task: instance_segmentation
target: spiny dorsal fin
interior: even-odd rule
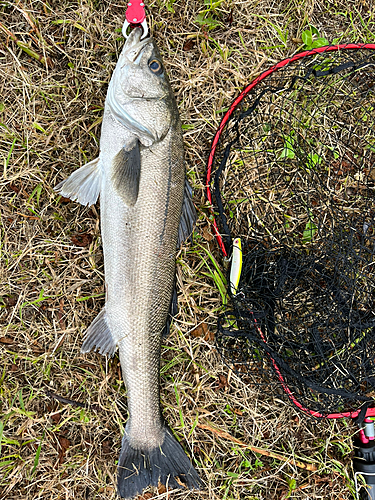
[[[136,203],[138,195],[141,167],[139,141],[137,139],[134,146],[129,150],[124,147],[117,153],[113,160],[112,180],[116,190],[127,206],[132,206]]]
[[[177,295],[176,278],[175,280],[172,297],[170,307],[165,326],[162,333],[163,338],[166,338],[170,333],[170,328],[173,318],[177,315],[178,311],[178,300]]]

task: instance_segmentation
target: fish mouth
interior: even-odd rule
[[[123,50],[123,56],[125,56],[127,60],[133,63],[136,63],[139,57],[143,51],[146,46],[153,43],[153,38],[148,38],[141,40],[141,37],[143,32],[142,28],[138,28],[133,29],[126,41]]]

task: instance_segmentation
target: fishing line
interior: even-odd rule
[[[346,44],[309,50],[285,59],[264,72],[242,91],[225,114],[212,143],[207,169],[207,196],[212,207],[214,231],[224,258],[231,257],[233,263],[228,276],[228,294],[230,298],[226,311],[218,318],[217,346],[227,364],[240,374],[244,373],[273,393],[282,393],[288,401],[309,417],[334,419],[348,417],[356,419],[361,429],[355,443],[354,469],[366,476],[367,488],[357,489],[361,499],[375,499],[375,444],[374,443],[375,386],[375,44]]]

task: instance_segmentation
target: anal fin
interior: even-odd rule
[[[112,357],[117,349],[117,345],[108,326],[105,308],[100,312],[97,316],[87,330],[83,342],[81,349],[82,354],[90,351],[94,348],[99,351],[102,355],[107,355]]]

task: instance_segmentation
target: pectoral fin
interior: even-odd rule
[[[136,202],[138,197],[141,165],[139,141],[136,139],[134,146],[130,149],[123,147],[116,155],[113,160],[112,180],[116,190],[127,206],[133,206]]]
[[[105,307],[94,320],[87,330],[83,342],[81,349],[82,354],[90,351],[94,348],[100,352],[103,355],[113,356],[117,348],[116,342],[114,340],[108,325],[106,316]]]
[[[183,242],[191,236],[197,217],[196,211],[192,199],[192,189],[187,179],[185,179],[185,184],[183,205],[178,234],[178,241],[177,246],[180,247]]]
[[[92,205],[96,203],[101,189],[101,183],[102,177],[99,158],[98,157],[75,171],[66,179],[58,184],[54,189],[58,193],[65,197],[78,202],[84,205]]]

